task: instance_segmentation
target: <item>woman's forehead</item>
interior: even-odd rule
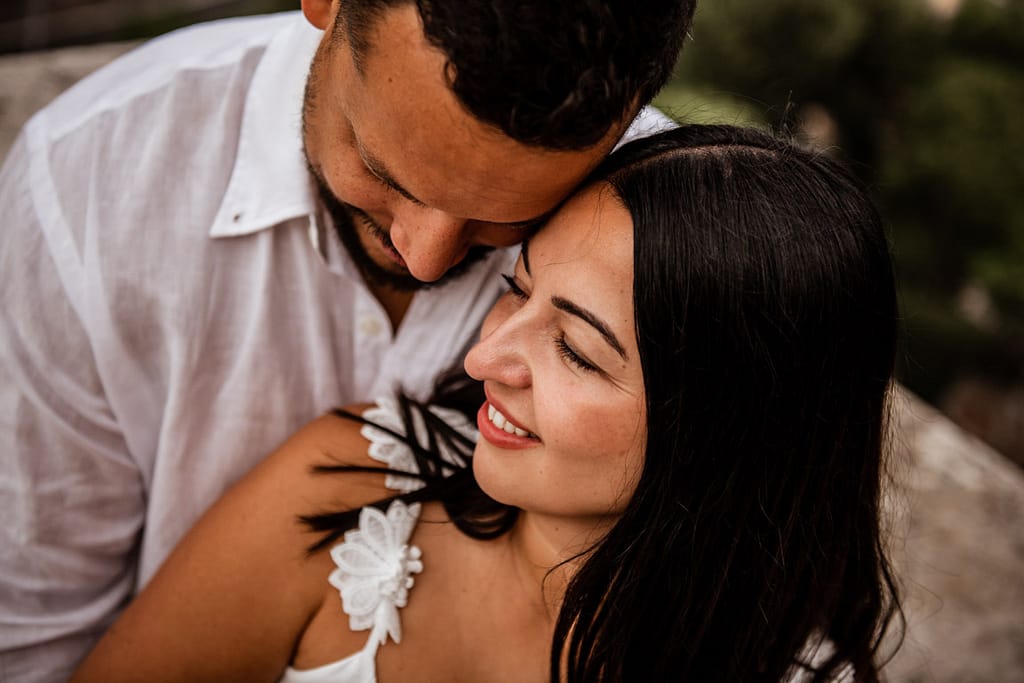
[[[599,183],[585,188],[569,199],[547,222],[544,226],[523,245],[524,262],[528,267],[543,254],[546,260],[562,263],[578,260],[609,261],[618,266],[628,265],[628,278],[631,283],[633,231],[632,219],[628,211],[607,183]]]

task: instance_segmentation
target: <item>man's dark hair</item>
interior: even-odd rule
[[[446,75],[456,97],[472,115],[521,143],[553,149],[583,149],[598,143],[614,125],[624,121],[652,99],[669,78],[693,16],[697,0],[578,0],[416,0],[427,41],[447,55]],[[371,46],[369,36],[382,11],[412,0],[347,0],[341,4],[334,30],[349,43],[358,67]]]

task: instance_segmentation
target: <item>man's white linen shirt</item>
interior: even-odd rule
[[[0,632],[0,679],[7,681],[62,681],[135,591],[147,582],[181,536],[219,495],[292,432],[330,408],[388,394],[400,386],[420,398],[427,396],[438,373],[459,363],[501,287],[499,273],[509,271],[517,250],[501,250],[450,285],[418,292],[396,333],[317,206],[301,149],[301,103],[308,67],[321,35],[297,13],[204,24],[148,43],[72,88],[27,124],[0,172]],[[641,129],[663,125],[664,119],[650,113],[637,122]]]
[[[422,397],[439,371],[457,362],[499,290],[497,271],[507,268],[508,254],[500,253],[455,284],[417,294],[397,334],[331,231],[321,229],[300,146],[301,104],[307,68],[321,34],[294,14],[201,26],[146,45],[73,89],[32,120],[15,143],[0,178],[0,298],[0,535],[0,680],[29,680],[74,650],[79,656],[139,585],[147,581],[183,533],[222,492],[299,426],[330,408],[384,394],[398,383]],[[17,650],[41,643],[53,644],[41,661]],[[311,229],[324,239],[325,260],[310,240]],[[67,678],[56,671],[39,680]]]

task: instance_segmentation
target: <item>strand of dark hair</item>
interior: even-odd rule
[[[474,443],[422,404],[400,392],[398,402],[403,431],[399,432],[343,409],[336,409],[331,412],[339,417],[382,430],[409,447],[417,464],[414,471],[397,471],[384,466],[360,466],[341,464],[320,464],[313,467],[313,472],[319,474],[363,472],[407,476],[420,481],[424,485],[416,490],[387,497],[373,503],[373,507],[383,510],[395,499],[408,503],[432,501],[441,501],[448,516],[461,532],[472,538],[486,540],[501,536],[512,528],[518,515],[517,509],[496,502],[481,491],[472,474],[471,462]],[[476,408],[483,402],[482,386],[459,372],[449,372],[439,380],[429,404],[460,411],[469,419],[475,417]],[[358,525],[359,508],[324,512],[300,516],[299,520],[310,530],[322,535],[306,550],[315,553],[337,542],[344,533]],[[439,456],[443,449],[457,454],[466,465],[460,468]],[[425,437],[423,443],[416,438],[416,415],[423,421]]]

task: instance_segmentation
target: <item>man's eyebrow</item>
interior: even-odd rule
[[[405,189],[391,174],[380,160],[371,153],[361,144],[357,142],[356,146],[359,155],[370,172],[386,185],[410,201],[421,206],[426,205]]]
[[[395,191],[408,200],[420,206],[426,206],[426,204],[413,195],[400,184],[387,169],[383,162],[366,149],[358,140],[356,146],[359,155],[367,169],[384,184]],[[509,229],[520,230],[536,227],[548,220],[558,207],[557,206],[539,216],[527,220],[510,222],[495,222],[495,224]]]
[[[527,274],[531,274],[529,263],[528,249],[530,238],[528,235],[521,244],[521,254],[523,262],[524,268],[526,270]]]
[[[553,296],[550,301],[556,308],[578,317],[589,324],[597,330],[606,341],[624,360],[628,360],[625,349],[608,326],[594,314],[561,297]]]

